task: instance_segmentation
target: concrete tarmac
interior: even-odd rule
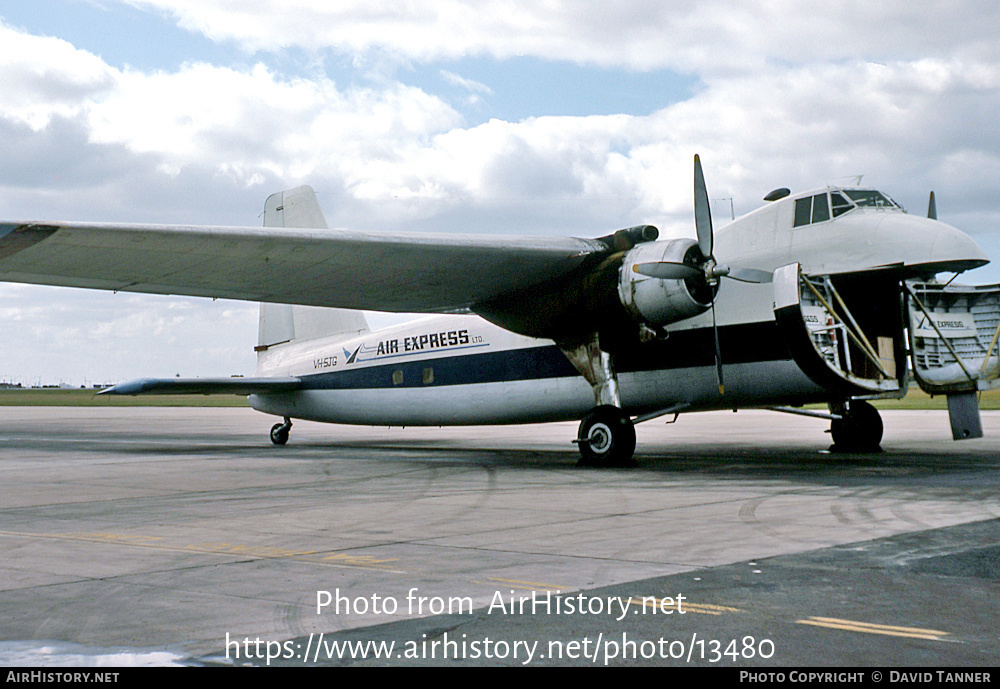
[[[636,469],[577,469],[576,423],[507,427],[381,429],[295,422],[288,446],[273,447],[266,437],[273,419],[241,408],[6,408],[0,418],[0,665],[117,664],[625,665],[814,666],[994,665],[1000,651],[1000,469],[1000,412],[983,412],[986,439],[952,442],[945,412],[886,412],[882,454],[830,454],[825,421],[762,411],[690,414],[669,425],[656,420],[639,426]]]

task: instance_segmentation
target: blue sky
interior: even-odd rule
[[[773,187],[815,188],[859,174],[916,213],[924,209],[928,190],[936,189],[940,218],[970,233],[993,256],[1000,257],[1000,146],[995,119],[1000,107],[1000,14],[983,0],[954,0],[946,23],[915,5],[848,0],[835,6],[815,0],[792,3],[631,0],[625,2],[496,0],[432,0],[389,7],[356,0],[329,3],[318,0],[44,0],[0,4],[0,218],[255,225],[267,194],[306,182],[315,187],[331,225],[355,228],[567,234],[592,237],[639,223],[655,223],[667,237],[691,234],[690,159],[700,151],[719,216],[749,212]],[[151,375],[221,375],[251,372],[257,313],[253,305],[1,285],[0,380],[102,382]],[[975,282],[1000,282],[1000,270],[992,266],[973,275]]]
[[[589,65],[524,56],[499,60],[489,56],[473,56],[427,63],[391,62],[391,77],[444,97],[467,117],[467,122],[477,124],[495,118],[512,121],[543,115],[609,115],[619,113],[648,114],[690,96],[699,83],[696,76],[665,69],[643,70]],[[354,64],[354,56],[329,51],[323,56],[300,49],[245,51],[232,41],[214,41],[202,34],[185,30],[163,12],[142,10],[120,3],[42,0],[27,3],[5,0],[0,3],[0,16],[9,24],[39,35],[57,36],[119,68],[130,67],[143,70],[176,70],[186,63],[251,64],[259,61],[289,76],[308,77],[321,69],[338,84],[362,86],[377,83],[388,75],[370,73]],[[471,90],[449,79],[445,73],[460,77],[485,88]],[[469,95],[480,96],[470,104]]]
[[[239,59],[239,49],[234,45],[217,44],[202,35],[181,29],[162,13],[139,10],[122,3],[108,3],[103,6],[98,2],[55,0],[34,0],[30,2],[4,0],[0,5],[0,14],[7,24],[24,29],[35,35],[59,37],[100,57],[109,64],[121,68],[129,65],[141,69],[175,69],[185,62],[201,60],[212,61],[222,59],[227,61]]]

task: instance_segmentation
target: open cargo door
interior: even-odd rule
[[[794,360],[813,381],[841,397],[898,397],[905,393],[907,374],[905,363],[906,353],[899,282],[890,270],[832,276],[807,276],[802,274],[799,264],[789,264],[774,272],[775,316]]]
[[[978,286],[948,285],[907,281],[904,285],[908,314],[911,356],[914,376],[921,388],[928,394],[946,394],[953,435],[956,440],[983,436],[978,400],[979,392],[1000,386],[1000,285]]]

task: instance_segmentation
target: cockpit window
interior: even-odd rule
[[[854,208],[854,204],[840,192],[831,192],[831,197],[833,217],[835,218],[844,213]]]
[[[859,207],[891,208],[895,209],[899,206],[889,198],[880,192],[875,190],[843,190]]]

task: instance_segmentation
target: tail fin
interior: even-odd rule
[[[259,331],[257,351],[263,351],[272,346],[296,340],[308,340],[339,335],[350,336],[370,331],[367,322],[362,312],[353,310],[260,303]],[[313,188],[306,186],[272,194],[265,202],[264,227],[312,228],[327,229],[327,225]]]

